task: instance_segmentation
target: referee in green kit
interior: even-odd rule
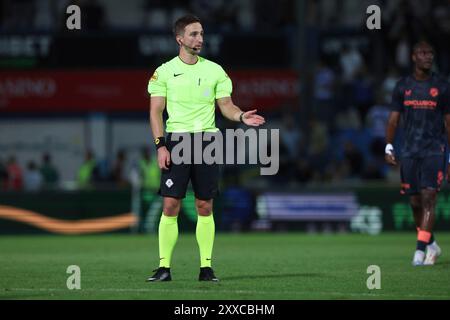
[[[163,211],[158,229],[160,263],[153,276],[149,277],[146,281],[171,281],[170,271],[172,254],[178,237],[177,217],[190,180],[195,194],[195,204],[198,215],[196,235],[200,253],[200,281],[218,281],[211,267],[212,252],[215,233],[215,226],[212,210],[214,197],[218,194],[219,164],[174,164],[171,160],[171,151],[176,144],[171,138],[172,133],[182,133],[192,137],[194,133],[217,132],[215,124],[215,104],[216,100],[223,115],[230,120],[244,123],[250,126],[259,126],[265,123],[264,118],[256,114],[256,110],[244,112],[234,104],[231,98],[232,82],[220,65],[199,56],[203,43],[203,29],[200,21],[196,16],[186,15],[175,21],[174,34],[179,47],[179,55],[158,67],[149,81],[148,90],[150,97],[150,123],[158,154],[158,163],[162,171],[159,194],[163,197]],[[166,127],[167,137],[164,136],[162,112],[167,107],[168,116]]]

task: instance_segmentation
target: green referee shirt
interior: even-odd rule
[[[169,118],[166,123],[166,132],[215,132],[218,130],[215,125],[215,100],[221,98],[231,96],[232,90],[232,82],[221,66],[202,57],[198,57],[198,62],[192,65],[184,63],[178,56],[158,67],[151,78],[148,85],[148,91],[151,96],[155,96],[166,97],[166,105]]]

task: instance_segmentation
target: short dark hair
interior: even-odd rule
[[[421,41],[416,42],[413,47],[412,51],[413,53],[417,51],[420,47],[424,45],[427,46],[431,47],[434,52],[434,49],[432,45],[428,41],[424,40],[419,40]]]
[[[199,23],[201,23],[200,19],[196,16],[191,14],[186,14],[188,15],[183,16],[176,20],[175,24],[174,25],[173,32],[175,36],[179,35],[183,33],[186,26],[190,24],[198,22]]]

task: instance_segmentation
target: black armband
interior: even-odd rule
[[[159,137],[154,140],[156,148],[157,149],[159,149],[161,147],[166,146],[166,144],[165,137]]]

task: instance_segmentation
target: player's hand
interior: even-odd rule
[[[168,170],[168,168],[170,165],[171,160],[170,159],[170,153],[165,146],[158,148],[158,160],[159,168],[162,169]]]
[[[242,119],[243,123],[244,123],[249,126],[259,126],[264,124],[265,123],[265,119],[263,117],[256,114],[257,110],[256,109],[254,110],[248,111],[243,114]]]
[[[395,156],[394,149],[392,145],[393,144],[387,144],[385,148],[385,161],[389,164],[394,166],[398,164],[397,163]]]
[[[395,156],[392,154],[385,154],[385,161],[389,164],[396,167],[397,163]]]

